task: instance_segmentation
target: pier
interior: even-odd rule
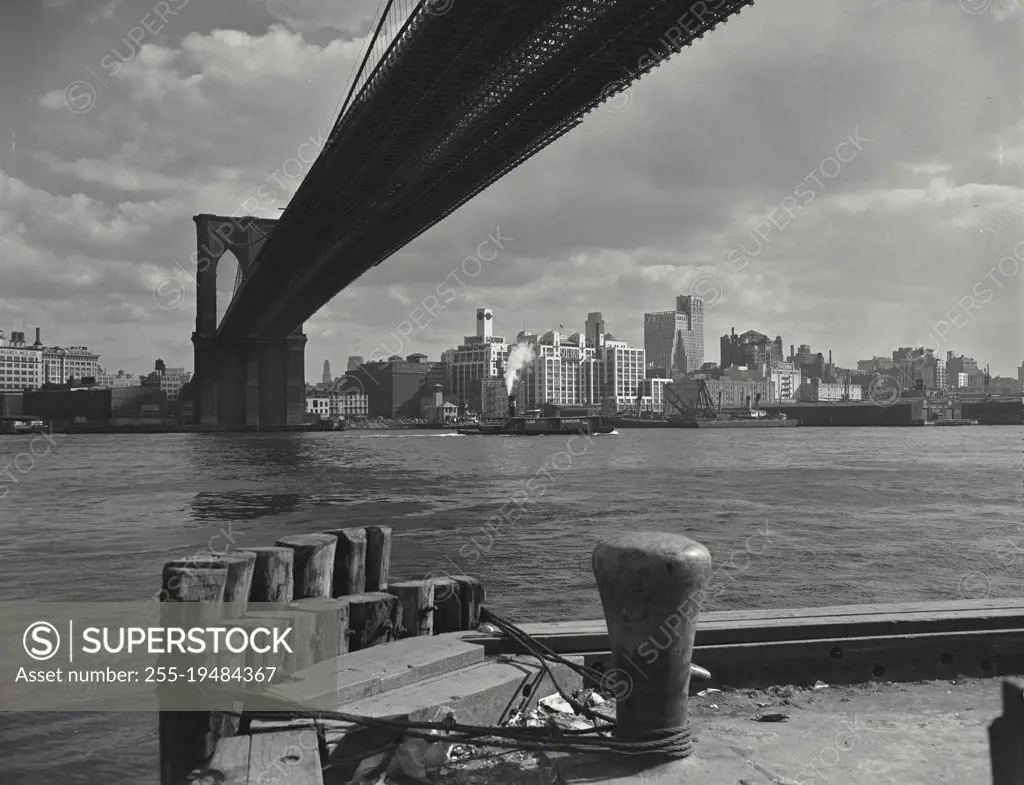
[[[1006,677],[1024,672],[1024,602],[1017,599],[860,605],[801,609],[702,612],[711,560],[705,547],[680,535],[634,532],[596,546],[592,564],[606,619],[517,625],[487,610],[485,586],[472,576],[435,574],[411,580],[391,579],[392,531],[387,527],[339,529],[284,537],[272,545],[242,550],[200,565],[179,559],[164,566],[162,598],[167,602],[207,603],[209,617],[240,626],[285,624],[301,644],[291,661],[275,661],[287,677],[215,710],[197,711],[178,688],[160,704],[161,785],[267,785],[330,785],[353,782],[389,782],[388,769],[422,770],[423,782],[510,782],[779,783],[829,781],[828,774],[846,783],[934,783],[955,772],[957,783],[1020,784],[1024,685]],[[249,653],[248,666],[270,664]]]

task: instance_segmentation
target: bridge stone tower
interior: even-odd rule
[[[195,331],[192,336],[195,374],[193,379],[195,423],[204,426],[236,426],[252,428],[301,425],[305,414],[305,386],[304,357],[306,338],[301,326],[285,339],[264,339],[253,337],[243,341],[228,341],[217,337],[217,279],[219,262],[226,251],[231,250],[239,265],[234,291],[251,272],[255,258],[278,221],[251,217],[234,218],[201,214],[193,217],[197,228],[197,310]]]

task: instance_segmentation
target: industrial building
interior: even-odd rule
[[[40,387],[43,382],[43,350],[37,330],[36,343],[30,345],[25,340],[24,333],[13,331],[9,339],[0,330],[0,393],[9,392],[19,392]]]
[[[432,395],[435,385],[440,384],[444,385],[446,380],[446,369],[443,363],[430,361],[424,354],[415,353],[404,359],[396,355],[384,361],[366,363],[345,374],[366,396],[367,416],[387,418],[420,418],[422,411],[421,399],[426,395]]]
[[[732,367],[753,367],[763,371],[770,368],[773,364],[784,360],[783,352],[782,337],[777,335],[774,340],[759,332],[752,330],[737,335],[733,327],[730,334],[720,336],[720,367],[724,369]]]
[[[493,313],[490,308],[478,308],[476,312],[476,335],[466,336],[459,348],[446,351],[442,357],[447,370],[446,387],[449,399],[471,411],[478,412],[482,409],[481,381],[487,379],[503,379],[504,365],[510,348],[503,337],[493,334]]]
[[[97,374],[99,356],[83,346],[61,347],[47,347],[42,344],[40,328],[36,328],[35,341],[31,345],[27,341],[24,332],[13,331],[8,339],[0,330],[0,392],[16,392],[28,389],[36,389],[46,384],[63,384],[72,379],[94,378]]]
[[[771,366],[769,372],[775,401],[794,401],[802,383],[802,373],[792,361],[778,361]]]

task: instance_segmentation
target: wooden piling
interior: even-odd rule
[[[294,590],[293,600],[318,597],[331,598],[338,538],[330,534],[306,534],[284,537],[277,541],[277,546],[293,548],[294,552],[293,571]]]
[[[1021,785],[1024,781],[1024,680],[1017,678],[1008,678],[1003,681],[1002,688],[1003,713],[990,724],[989,729],[990,752],[993,785]]]
[[[385,526],[372,526],[366,528],[365,591],[369,592],[382,591],[387,591],[392,543],[392,528]]]
[[[433,633],[438,634],[462,631],[462,604],[460,586],[452,577],[436,577],[428,579],[434,585],[434,602]]]
[[[188,698],[202,694],[194,685],[174,685],[160,690],[161,710],[159,714],[160,785],[186,785],[190,773],[211,756],[218,740],[230,729],[224,727],[221,716],[211,711],[175,711],[170,707],[188,705]],[[165,604],[161,609],[162,623],[166,626],[181,626],[186,618],[190,626],[197,624],[215,625],[220,617],[228,576],[226,568],[197,568],[180,559],[163,567],[161,598]],[[188,607],[174,608],[176,603],[189,603]],[[199,609],[192,603],[203,603]]]
[[[366,566],[367,538],[366,531],[361,528],[329,529],[326,534],[334,535],[337,539],[333,581],[333,596],[338,597],[364,593],[366,589]]]
[[[316,632],[314,640],[314,653],[315,663],[348,653],[349,649],[349,604],[345,599],[309,598],[295,601],[288,607],[312,614],[316,619]]]
[[[222,616],[237,618],[244,615],[248,606],[256,560],[256,556],[253,552],[241,551],[221,556],[215,556],[202,562],[184,559],[176,560],[167,563],[166,567],[197,567],[209,569],[225,569],[227,573],[223,598],[225,605]]]
[[[350,644],[348,649],[352,652],[382,644],[396,639],[402,623],[402,605],[394,594],[379,592],[370,592],[345,597],[349,607]]]
[[[472,630],[479,626],[480,609],[486,600],[486,596],[484,587],[479,580],[465,575],[449,576],[458,586],[458,590],[460,610],[460,631]]]
[[[295,551],[288,547],[277,546],[275,547],[256,547],[244,549],[248,552],[254,553],[256,557],[250,593],[250,601],[262,603],[288,603],[294,600],[294,581],[293,570]]]
[[[403,581],[391,583],[388,587],[388,592],[398,597],[402,610],[402,627],[398,637],[402,638],[433,635],[434,622],[434,584],[427,579],[417,581]]]

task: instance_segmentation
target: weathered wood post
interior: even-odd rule
[[[309,598],[295,601],[288,607],[311,614],[316,618],[316,627],[314,655],[315,662],[320,662],[349,652],[349,631],[349,603],[343,598],[330,599],[324,598]]]
[[[629,533],[598,544],[593,551],[593,566],[607,622],[612,659],[611,668],[606,672],[605,686],[616,698],[617,735],[628,738],[685,727],[688,718],[687,702],[697,618],[704,600],[703,588],[711,569],[711,559],[706,547],[684,536],[657,532]]]
[[[337,538],[333,585],[333,595],[337,597],[355,594],[361,594],[366,591],[366,572],[367,536],[365,530],[360,528],[333,529],[325,532]]]
[[[281,538],[277,542],[278,546],[291,548],[295,551],[293,565],[294,599],[318,598],[331,598],[338,538],[330,534],[315,534],[294,535]]]
[[[202,689],[190,684],[173,684],[159,690],[160,711],[158,722],[160,757],[160,785],[186,785],[190,773],[207,760],[212,753],[217,741],[225,732],[219,716],[211,711],[176,710],[198,701],[202,694]],[[165,627],[216,625],[220,618],[228,575],[226,568],[198,568],[185,560],[167,563],[162,571],[161,608],[161,624]]]
[[[244,615],[248,605],[256,560],[256,554],[245,551],[212,557],[201,562],[185,559],[170,561],[164,567],[190,567],[204,569],[223,569],[227,572],[224,589],[223,601],[225,605],[222,616],[227,617],[238,618]]]
[[[367,592],[342,598],[348,603],[350,636],[349,643],[349,651],[356,651],[389,642],[396,639],[401,628],[403,609],[398,597],[390,593],[380,592]]]
[[[480,609],[487,599],[484,587],[480,581],[472,577],[463,575],[449,576],[458,585],[458,590],[460,610],[460,630],[474,630],[479,625]]]
[[[462,630],[462,602],[459,584],[451,576],[428,578],[434,588],[434,605],[433,628],[434,634],[457,632]]]
[[[244,551],[253,553],[256,557],[249,601],[260,603],[290,603],[294,598],[294,550],[287,547],[249,547]]]
[[[431,636],[433,632],[434,602],[434,584],[428,580],[394,582],[389,585],[387,591],[398,598],[402,608],[403,630],[399,636],[400,638],[423,636]]]
[[[389,575],[392,540],[392,528],[385,526],[366,527],[366,542],[365,591],[369,592],[386,591]]]
[[[1024,781],[1024,680],[1017,678],[1007,678],[1002,683],[1003,714],[994,720],[989,727],[990,753],[992,769],[993,785],[1022,785]]]

